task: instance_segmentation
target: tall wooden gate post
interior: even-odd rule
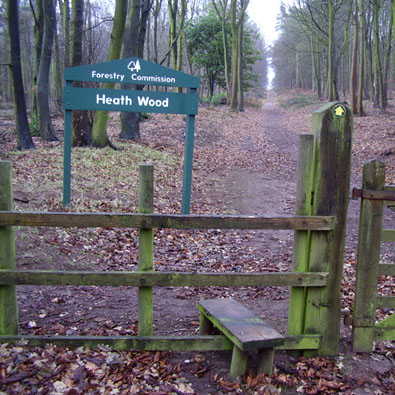
[[[0,335],[14,335],[18,334],[18,315],[16,289],[15,285],[0,285]],[[10,226],[0,226],[0,269],[6,269],[11,270],[16,268],[15,245],[14,229]],[[10,161],[0,161],[0,211],[8,211],[12,210],[13,202],[12,177],[12,166]]]
[[[309,272],[329,272],[328,283],[326,287],[316,288],[309,288],[306,293],[306,307],[304,321],[304,334],[322,334],[322,339],[320,347],[317,351],[305,351],[306,356],[316,354],[323,356],[336,355],[338,351],[341,311],[341,282],[343,274],[343,265],[346,222],[350,185],[352,137],[353,119],[352,112],[342,104],[332,102],[322,107],[313,113],[313,120],[314,148],[312,165],[314,169],[312,187],[311,215],[334,215],[336,222],[335,229],[330,232],[311,231],[310,249],[308,260]]]
[[[296,207],[296,215],[311,215],[312,184],[314,173],[313,162],[314,136],[309,134],[300,135],[297,174]],[[288,321],[288,333],[292,335],[298,335],[302,334],[304,329],[305,303],[307,287],[292,287],[290,291],[290,295]],[[307,230],[296,230],[294,234],[293,264],[292,271],[297,272],[307,272],[309,265],[308,263],[311,237],[311,232]]]
[[[138,334],[141,336],[151,336],[153,333],[153,292],[152,287],[148,287],[140,286],[138,292],[139,309],[138,330]],[[153,212],[153,165],[139,165],[139,213],[145,214],[149,214]],[[153,270],[153,228],[141,228],[139,231],[139,257],[138,270],[142,272],[151,271]]]
[[[357,352],[368,352],[372,351],[374,337],[375,333],[376,298],[378,282],[382,218],[383,216],[383,200],[367,199],[362,199],[361,203],[357,265],[356,278],[357,285],[356,289],[354,306],[353,321],[353,350]],[[365,164],[363,170],[362,189],[375,190],[383,190],[385,183],[385,166],[381,161],[375,160],[371,160]]]

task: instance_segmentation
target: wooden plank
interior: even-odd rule
[[[243,351],[239,349],[235,344],[233,348],[231,363],[229,376],[231,380],[235,380],[236,378],[245,374],[247,366],[248,356],[248,352]]]
[[[379,329],[386,328],[391,328],[395,329],[395,314],[392,314],[375,325],[376,328],[381,328]],[[394,341],[395,339],[395,338],[393,339]]]
[[[296,215],[311,215],[312,185],[314,169],[312,165],[313,159],[314,139],[314,135],[301,135],[299,143],[297,178],[296,203]],[[292,287],[290,291],[290,296],[288,312],[288,333],[294,335],[303,333],[304,319],[306,304],[306,288],[298,287]],[[304,230],[297,230],[294,234],[293,259],[292,268],[292,272],[307,272],[309,265],[309,255],[311,239],[311,232]]]
[[[308,270],[314,272],[330,271],[328,284],[324,289],[307,289],[305,318],[304,325],[304,333],[323,334],[320,349],[316,352],[305,352],[306,356],[316,355],[325,356],[336,355],[338,351],[340,327],[341,295],[341,283],[343,276],[344,248],[347,212],[350,189],[353,119],[352,110],[342,105],[345,111],[341,117],[337,117],[334,111],[340,104],[331,102],[325,105],[313,113],[312,127],[315,138],[313,161],[314,171],[312,211],[311,215],[334,215],[336,219],[336,226],[332,233],[313,232],[311,239],[311,249]]]
[[[284,337],[273,328],[268,325],[253,313],[232,298],[226,298],[228,299],[202,300],[198,303],[199,311],[203,314],[242,351],[245,351],[262,348],[270,348],[284,343]]]
[[[153,291],[152,287],[146,286],[140,286],[138,290],[138,332],[139,336],[153,336]],[[139,165],[139,213],[145,214],[153,212],[153,193],[154,173],[152,165]],[[153,271],[153,228],[144,228],[139,230],[139,242],[138,271],[141,273]]]
[[[376,200],[384,200],[390,202],[391,202],[395,201],[395,191],[367,189],[360,189],[354,188],[352,192],[352,197],[354,198],[358,198]]]
[[[395,296],[377,296],[376,299],[376,308],[382,308],[395,309]]]
[[[375,328],[374,331],[374,340],[387,341],[394,341],[395,339],[395,328]]]
[[[355,324],[364,320],[370,320],[374,323],[376,312],[376,298],[378,282],[378,276],[380,252],[380,243],[383,209],[383,204],[382,200],[362,199],[361,205],[356,276],[356,286],[354,303],[353,320]],[[363,189],[374,190],[383,190],[385,181],[385,165],[381,162],[377,160],[373,160],[366,163],[363,168],[363,174],[362,185]],[[373,349],[374,332],[374,326],[361,326],[358,324],[353,326],[353,352],[369,352]]]
[[[395,211],[395,203],[392,201],[384,201],[384,205],[385,205],[390,209],[394,211]],[[389,191],[394,191],[395,193],[395,185],[385,185],[384,190]]]
[[[395,264],[379,264],[378,269],[378,275],[395,276]]]
[[[321,287],[327,284],[327,279],[328,273],[294,273],[290,272],[278,273],[245,273],[241,274],[233,273],[196,273],[174,272],[105,272],[73,271],[67,272],[39,270],[35,271],[31,270],[0,270],[0,284],[7,285],[45,285],[106,286],[215,286],[225,287],[234,286],[310,286]]]
[[[334,229],[334,218],[330,216],[292,216],[284,217],[239,216],[186,215],[168,214],[140,214],[122,213],[118,214],[108,213],[67,213],[53,212],[49,213],[4,211],[0,213],[0,226],[35,226],[58,227],[86,227],[131,228],[163,228],[186,229],[256,229],[279,230],[311,230],[328,231]]]
[[[274,347],[277,350],[317,350],[320,346],[320,344],[322,337],[321,335],[299,335],[295,336],[285,335],[284,340],[284,344],[279,346]]]
[[[382,230],[381,231],[381,241],[384,242],[395,242],[395,230],[391,229],[384,229]]]
[[[17,300],[16,287],[13,285],[0,285],[0,335],[14,335],[18,333],[18,317]],[[8,226],[0,226],[0,269],[10,270],[15,269],[16,265],[15,239],[13,227]],[[12,210],[13,200],[12,177],[12,166],[10,161],[0,161],[0,210]]]
[[[44,346],[49,343],[65,347],[83,347],[94,348],[100,345],[108,345],[114,349],[122,351],[127,350],[164,351],[168,350],[175,351],[202,351],[233,350],[233,344],[224,336],[154,336],[150,337],[128,336],[43,336],[17,335],[15,336],[0,336],[0,342],[7,343],[17,343],[23,339],[28,341],[30,346]]]

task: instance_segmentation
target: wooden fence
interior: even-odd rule
[[[313,135],[302,136],[299,156],[298,175],[297,215],[288,217],[167,215],[153,214],[153,169],[151,165],[140,166],[139,214],[12,212],[12,189],[11,166],[9,162],[0,162],[0,342],[15,342],[22,338],[28,339],[31,345],[42,345],[48,342],[70,346],[93,346],[104,343],[118,349],[161,350],[230,350],[234,345],[223,336],[154,336],[153,331],[153,300],[152,286],[257,286],[284,286],[291,287],[288,334],[283,345],[279,349],[298,350],[321,355],[336,355],[338,348],[340,313],[340,287],[342,275],[346,212],[348,203],[351,155],[352,113],[345,106],[343,116],[337,117],[334,108],[340,104],[330,103],[313,114]],[[215,273],[153,272],[153,228],[198,229],[286,229],[295,231],[293,272],[275,273]],[[138,287],[139,308],[138,327],[138,336],[97,337],[93,336],[36,336],[18,335],[18,317],[15,286],[20,284],[39,285],[70,285],[131,286]],[[137,272],[77,272],[16,270],[13,226],[90,227],[139,228],[139,263]]]
[[[352,323],[353,327],[353,350],[359,352],[368,352],[372,351],[374,340],[395,340],[395,314],[390,315],[385,319],[376,324],[376,308],[395,309],[395,296],[377,296],[378,276],[395,276],[395,264],[386,264],[380,263],[380,246],[382,242],[395,242],[395,229],[382,229],[382,222],[384,207],[388,206],[395,209],[395,186],[385,185],[385,167],[383,163],[377,160],[373,160],[366,163],[363,170],[362,189],[353,190],[353,197],[361,199],[361,204],[358,251],[354,308]]]

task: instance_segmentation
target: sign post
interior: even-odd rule
[[[71,195],[71,148],[72,110],[93,110],[183,114],[187,115],[186,135],[184,153],[184,165],[182,203],[181,214],[190,214],[194,136],[195,116],[198,112],[198,96],[199,78],[138,58],[128,58],[119,60],[84,66],[71,67],[66,69],[64,75],[66,83],[63,96],[63,107],[65,111],[64,136],[64,163],[63,186],[63,205],[70,205]],[[122,84],[149,85],[188,88],[188,93],[164,92],[153,92],[132,90],[82,88],[73,88],[73,81],[102,82],[113,82]]]

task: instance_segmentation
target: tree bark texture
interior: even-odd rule
[[[49,74],[51,62],[53,42],[54,40],[55,14],[55,8],[52,0],[43,0],[44,27],[43,42],[40,57],[40,61],[38,77],[37,98],[40,132],[41,138],[45,141],[57,141],[58,139],[55,134],[50,115],[49,102]]]
[[[78,66],[82,64],[82,52],[83,30],[83,20],[84,0],[72,0],[71,35],[72,39],[71,44],[71,66]],[[91,129],[92,125],[87,111],[73,111],[72,120],[72,146],[89,146],[91,143]],[[80,82],[75,82],[76,87],[84,85]]]
[[[34,148],[34,144],[30,132],[27,116],[21,65],[20,40],[19,35],[18,8],[19,2],[16,0],[7,0],[6,7],[8,23],[8,30],[10,46],[10,68],[12,78],[15,112],[17,139],[17,149],[21,150]]]
[[[117,0],[116,3],[113,27],[111,33],[111,37],[108,60],[112,61],[120,58],[123,38],[124,34],[127,11],[127,0]],[[101,148],[111,144],[108,137],[107,133],[108,111],[97,111],[95,114],[92,130],[92,144],[94,147]],[[102,88],[108,89],[112,89],[115,87],[115,83],[104,83]]]

